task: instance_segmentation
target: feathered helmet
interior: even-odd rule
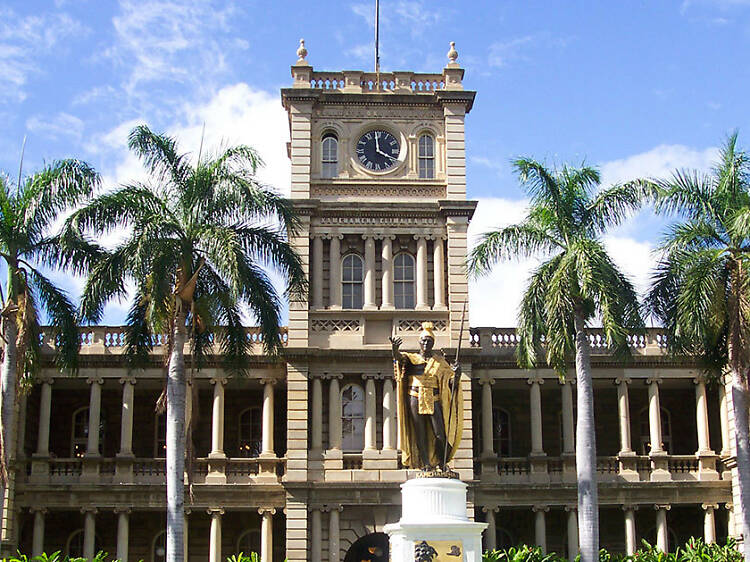
[[[423,322],[421,326],[422,330],[420,334],[420,339],[425,337],[429,337],[433,339],[433,342],[436,338],[434,332],[434,326],[432,322]]]

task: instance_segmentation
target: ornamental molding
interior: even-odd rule
[[[444,122],[444,113],[442,109],[430,103],[404,104],[379,103],[370,101],[362,103],[341,103],[320,105],[314,112],[313,118],[322,119],[382,119],[391,122],[395,120],[414,120],[423,123],[430,123],[434,121]]]
[[[419,186],[403,185],[399,186],[393,185],[370,185],[366,186],[358,185],[311,185],[311,197],[341,196],[348,197],[402,197],[425,198],[431,199],[445,197],[446,189],[444,186]]]

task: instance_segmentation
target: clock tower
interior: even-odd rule
[[[307,532],[317,528],[310,505],[328,506],[325,486],[349,482],[356,488],[356,480],[385,483],[371,500],[383,511],[383,523],[396,521],[400,513],[398,483],[407,477],[398,460],[391,352],[388,337],[394,334],[403,340],[402,350],[417,349],[421,323],[432,322],[436,339],[435,346],[452,358],[459,339],[462,311],[469,296],[466,272],[467,228],[477,203],[466,199],[464,119],[474,103],[475,92],[463,90],[463,74],[453,42],[443,71],[433,74],[408,72],[316,71],[308,62],[304,41],[300,41],[297,62],[290,68],[294,84],[280,92],[290,125],[291,195],[302,224],[291,240],[303,260],[310,282],[307,298],[290,303],[287,353],[288,409],[287,470],[284,479],[287,495],[287,556],[291,560],[307,557]],[[473,478],[472,465],[470,365],[464,365],[464,438],[452,464],[465,481]],[[363,429],[357,431],[355,399],[361,391]],[[468,348],[468,318],[462,347]]]

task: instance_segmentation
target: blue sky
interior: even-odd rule
[[[481,201],[472,233],[521,218],[525,202],[508,163],[513,156],[528,155],[554,162],[599,164],[607,183],[642,175],[661,175],[676,167],[707,168],[726,133],[740,127],[742,146],[749,146],[750,66],[745,62],[750,42],[750,0],[713,0],[601,2],[502,1],[458,3],[454,1],[381,0],[381,61],[384,70],[441,71],[450,40],[456,42],[460,62],[466,69],[465,86],[478,91],[476,103],[467,120],[468,195]],[[289,65],[294,62],[298,39],[305,37],[310,62],[316,69],[372,69],[373,2],[137,1],[56,0],[0,3],[0,168],[15,175],[23,136],[28,135],[26,165],[30,169],[47,160],[76,155],[100,169],[109,185],[135,178],[142,172],[123,144],[128,130],[139,121],[178,136],[185,150],[196,150],[204,121],[208,144],[246,142],[260,149],[268,164],[263,178],[284,190],[289,182],[284,146],[287,129],[277,90],[290,84]],[[474,325],[513,325],[515,303],[531,263],[503,265],[489,278],[473,283],[471,320]],[[621,265],[644,285],[660,224],[646,212],[615,232],[607,242]],[[497,292],[517,296],[492,306],[475,306]],[[122,321],[122,308],[113,306],[106,317],[109,322]],[[75,293],[80,282],[65,278],[65,285]]]

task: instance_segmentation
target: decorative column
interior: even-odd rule
[[[94,558],[95,554],[95,516],[97,512],[96,508],[90,507],[85,507],[80,509],[84,516],[84,531],[83,554],[83,558],[90,560]]]
[[[567,524],[568,560],[574,560],[578,554],[579,549],[578,538],[578,523],[577,510],[576,506],[565,506],[565,510],[567,514]]]
[[[30,510],[34,515],[32,543],[32,557],[41,556],[44,551],[45,518],[46,508],[35,507]],[[127,562],[126,560],[122,562]]]
[[[434,310],[446,310],[445,295],[445,275],[444,246],[443,237],[439,235],[435,237],[433,252],[434,282]]]
[[[365,415],[364,438],[364,451],[372,451],[376,449],[376,393],[374,375],[363,375],[365,382]]]
[[[40,405],[37,446],[37,450],[32,456],[30,481],[46,481],[49,474],[49,442],[51,410],[52,385],[54,381],[51,377],[47,377],[42,380],[41,386]]]
[[[137,380],[132,376],[128,376],[120,379],[122,387],[121,427],[120,444],[120,449],[116,457],[116,472],[119,482],[129,482],[132,477],[132,471],[134,455],[132,449],[132,444],[134,396],[134,386]]]
[[[489,375],[478,380],[482,388],[481,393],[481,408],[482,451],[480,459],[481,463],[481,479],[486,481],[489,480],[495,480],[498,478],[497,459],[498,452],[494,451],[494,436],[492,387],[494,380]]]
[[[429,308],[427,295],[428,291],[427,260],[427,241],[425,235],[415,235],[414,237],[417,241],[416,287],[416,310],[428,310]]]
[[[262,456],[269,456],[276,457],[274,449],[274,385],[277,379],[265,379],[260,381],[264,385],[262,415]]]
[[[311,450],[319,454],[322,450],[322,436],[323,432],[322,411],[323,407],[322,394],[322,382],[320,377],[313,377],[312,382],[312,413]]]
[[[488,526],[484,533],[485,543],[484,549],[490,551],[497,549],[496,522],[495,513],[499,510],[498,506],[485,506],[481,509],[486,513],[486,522]]]
[[[539,546],[544,554],[547,554],[546,533],[546,526],[545,515],[549,510],[549,506],[533,506],[532,509],[535,515],[535,544]]]
[[[396,440],[395,433],[397,428],[396,421],[396,402],[394,393],[393,380],[388,376],[386,376],[383,383],[383,450],[395,450],[395,444]]]
[[[631,382],[630,378],[622,376],[615,378],[615,384],[617,388],[618,423],[619,428],[620,450],[618,454],[619,468],[619,476],[628,481],[639,481],[639,476],[637,469],[636,453],[632,449],[630,408],[629,401],[629,390],[628,386]]]
[[[333,375],[332,374],[329,387],[329,449],[340,451],[342,442],[341,403],[341,397],[339,383],[339,376]]]
[[[541,396],[541,389],[540,385],[544,383],[543,379],[537,376],[529,378],[527,382],[530,386],[530,407],[531,429],[531,451],[529,455],[531,476],[532,482],[545,483],[549,481],[549,476],[547,470],[547,464],[546,455],[543,449],[542,417]]]
[[[566,376],[566,380],[560,381],[561,387],[562,417],[563,454],[575,454],[575,440],[574,419],[573,396],[572,388],[573,382]]]
[[[364,299],[363,310],[373,310],[378,308],[375,299],[375,283],[376,279],[375,262],[375,240],[372,234],[366,234],[361,236],[365,242],[365,257],[364,264],[365,268],[364,275]]]
[[[724,506],[727,512],[727,533],[729,537],[738,538],[739,533],[737,533],[733,508],[733,503],[727,502]]]
[[[722,447],[720,454],[723,457],[731,455],[730,446],[729,421],[729,415],[726,392],[723,380],[720,380],[719,386],[719,405],[721,429]]]
[[[696,453],[699,463],[699,480],[719,480],[719,475],[716,469],[716,462],[717,456],[711,448],[709,433],[708,411],[706,391],[705,379],[702,375],[694,378],[696,397],[696,425],[698,441],[698,450]]]
[[[312,308],[316,310],[323,308],[323,238],[319,235],[312,235],[312,242]]]
[[[665,553],[669,551],[668,531],[667,520],[667,511],[672,507],[669,505],[655,505],[656,513],[656,545],[658,549]]]
[[[273,516],[275,513],[275,508],[260,508],[258,511],[262,518],[261,521],[261,562],[272,562],[273,544]]]
[[[394,278],[393,271],[393,260],[392,241],[395,237],[391,235],[383,235],[381,256],[382,278],[382,303],[380,308],[383,310],[394,310],[393,283]]]
[[[117,538],[117,546],[116,544],[117,558],[118,562],[128,562],[129,530],[129,520],[130,508],[116,508],[114,513],[118,515]]]
[[[341,562],[340,551],[340,513],[343,508],[339,505],[330,505],[328,545],[329,555],[329,562]]]
[[[321,509],[318,507],[311,507],[310,539],[311,559],[312,562],[321,562],[322,548],[322,537],[321,514]]]
[[[226,475],[225,471],[226,463],[226,457],[223,446],[224,444],[224,421],[225,399],[225,391],[224,387],[227,381],[226,377],[212,377],[209,382],[213,385],[212,420],[212,446],[211,451],[208,456],[209,460],[209,472],[206,478],[206,483],[217,484],[222,484],[226,482]]]
[[[329,266],[329,295],[330,300],[329,304],[329,308],[335,310],[340,310],[342,306],[341,277],[341,260],[340,241],[344,236],[335,233],[331,235]]]
[[[209,556],[209,562],[223,562],[221,544],[222,546],[222,516],[225,512],[223,508],[211,508],[206,511],[211,516],[210,529]]]
[[[702,508],[704,511],[704,542],[707,544],[711,544],[716,542],[715,515],[715,510],[718,509],[718,504],[702,504]]]
[[[633,555],[637,548],[637,539],[635,519],[635,512],[638,506],[628,505],[623,505],[622,508],[624,512],[625,535],[626,551],[627,555]]]
[[[88,424],[87,456],[100,456],[99,447],[99,442],[101,406],[101,389],[103,382],[103,378],[90,378],[86,380],[90,387],[90,398]]]
[[[646,380],[648,387],[648,403],[649,419],[650,441],[650,455],[652,467],[651,478],[652,481],[666,481],[671,480],[671,476],[668,470],[667,453],[663,450],[662,439],[661,414],[659,387],[662,378],[655,377],[651,377]]]

